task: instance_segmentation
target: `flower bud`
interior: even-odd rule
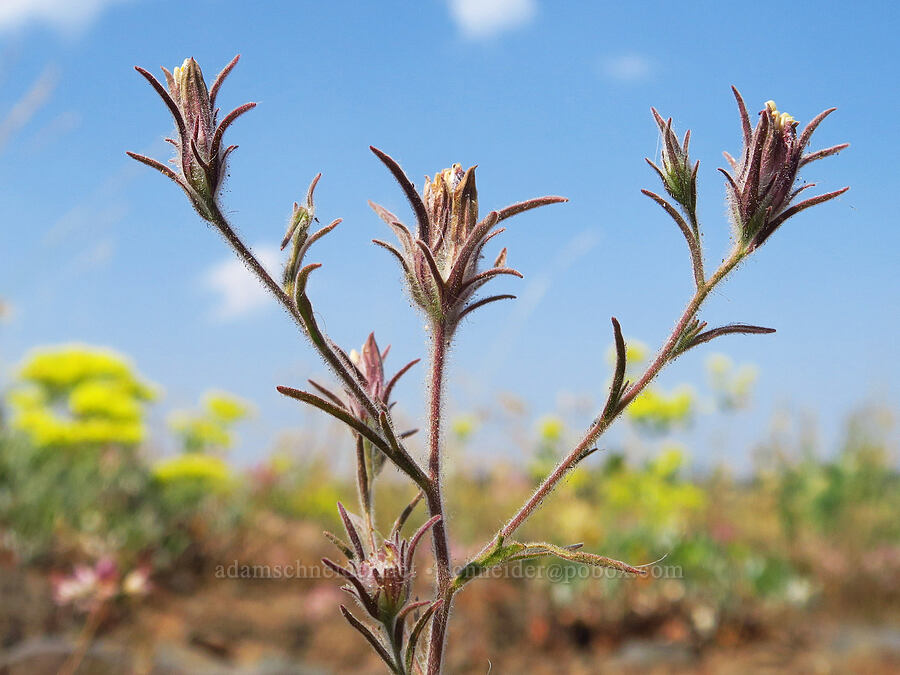
[[[398,614],[410,598],[412,578],[412,567],[405,565],[398,547],[399,542],[386,541],[383,546],[368,558],[360,562],[356,567],[357,576],[365,589],[375,601],[380,620],[389,621]]]
[[[163,67],[167,84],[167,90],[148,72],[140,67],[136,68],[150,83],[167,105],[176,123],[177,138],[167,139],[176,149],[176,155],[172,162],[178,168],[177,172],[150,158],[134,153],[128,153],[131,157],[156,169],[179,184],[187,193],[198,212],[207,220],[215,220],[216,201],[226,173],[226,159],[237,146],[222,147],[223,133],[238,116],[255,107],[255,103],[244,104],[225,116],[221,123],[217,123],[216,95],[224,80],[236,64],[239,57],[235,57],[217,77],[211,88],[207,88],[200,66],[193,58],[189,58],[171,72]]]
[[[756,126],[752,131],[744,102],[737,90],[733,88],[743,127],[744,145],[740,161],[724,153],[734,173],[720,169],[727,179],[728,197],[733,224],[739,244],[749,252],[761,245],[785,220],[808,207],[827,201],[845,192],[846,188],[794,203],[795,197],[804,190],[814,186],[812,182],[795,189],[799,169],[809,162],[835,154],[848,146],[842,144],[808,154],[804,152],[815,129],[835,108],[823,111],[809,123],[798,137],[797,130],[798,123],[791,115],[778,111],[774,100],[767,101]]]
[[[412,299],[425,313],[433,325],[441,325],[448,340],[461,319],[471,311],[494,300],[514,297],[509,295],[496,296],[470,302],[476,291],[495,275],[508,274],[521,277],[520,273],[505,266],[505,256],[501,256],[493,267],[483,271],[478,270],[485,244],[504,229],[494,227],[502,220],[529,209],[566,200],[560,197],[546,197],[516,204],[489,214],[480,221],[474,166],[465,171],[459,163],[438,172],[433,179],[427,178],[421,196],[398,164],[389,156],[373,147],[373,151],[398,180],[415,212],[417,224],[415,235],[391,213],[379,205],[369,202],[373,209],[394,230],[400,241],[400,249],[381,241],[374,242],[390,251],[399,259],[404,271]]]
[[[323,559],[323,563],[346,580],[349,584],[343,588],[358,599],[369,615],[387,627],[393,627],[397,618],[404,610],[408,610],[414,576],[414,555],[419,542],[427,531],[440,520],[440,516],[434,516],[423,524],[410,539],[403,539],[396,530],[378,546],[373,541],[370,551],[366,551],[355,525],[341,504],[337,504],[353,549],[342,545],[342,550],[348,557],[348,567],[343,567],[328,559]]]
[[[208,151],[212,140],[213,122],[213,112],[210,107],[209,93],[199,64],[192,58],[184,59],[182,67],[175,67],[173,71],[174,86],[171,92],[173,98],[180,107],[188,129],[196,129],[194,138],[197,142],[199,148]]]
[[[306,207],[298,205],[295,201],[285,238],[282,243],[282,250],[291,243],[291,249],[289,257],[284,267],[282,283],[285,293],[293,299],[297,274],[299,272],[302,255],[306,247],[313,211],[311,203]]]
[[[661,134],[663,142],[660,157],[660,166],[647,159],[648,164],[657,172],[668,194],[689,213],[693,213],[696,208],[696,179],[699,162],[692,166],[688,152],[690,137],[690,130],[685,133],[683,141],[679,140],[672,128],[672,119],[664,120],[655,108],[650,108]]]

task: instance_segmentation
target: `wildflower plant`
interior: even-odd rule
[[[146,431],[143,419],[145,405],[156,397],[153,386],[143,381],[134,371],[124,356],[109,350],[79,345],[67,345],[37,350],[31,354],[18,373],[18,383],[7,396],[13,412],[11,423],[14,429],[23,433],[35,447],[50,449],[67,449],[73,451],[109,446],[134,447],[144,439]]]
[[[225,452],[233,445],[235,437],[233,427],[250,415],[251,409],[247,403],[226,392],[210,391],[203,395],[200,411],[179,410],[173,413],[168,420],[169,427],[178,438],[185,453]]]
[[[107,615],[112,605],[117,602],[146,596],[153,588],[150,578],[150,567],[145,564],[137,566],[123,576],[118,563],[111,557],[105,556],[100,558],[92,565],[76,565],[69,575],[53,575],[54,600],[58,606],[70,606],[78,612],[86,615],[86,620],[73,650],[58,672],[62,675],[73,675],[82,663],[93,641],[95,634]]]
[[[651,111],[664,141],[659,164],[647,160],[659,176],[668,199],[644,189],[674,220],[687,241],[695,284],[694,295],[655,357],[636,375],[628,365],[628,351],[618,320],[612,318],[615,353],[613,374],[605,404],[579,441],[542,480],[536,490],[477,553],[463,562],[451,560],[442,475],[446,354],[465,316],[507,295],[478,295],[496,275],[522,276],[508,265],[505,248],[486,266],[482,264],[487,244],[504,230],[500,223],[523,211],[567,201],[564,197],[546,196],[481,213],[474,167],[465,170],[457,163],[427,179],[421,193],[395,160],[377,148],[370,149],[395,178],[412,209],[414,228],[407,227],[397,216],[373,202],[371,207],[396,235],[396,244],[377,239],[373,242],[391,253],[400,265],[408,294],[425,316],[430,345],[427,403],[427,462],[421,463],[407,446],[408,431],[398,430],[392,417],[390,395],[396,379],[416,363],[409,363],[388,381],[384,375],[385,354],[370,335],[359,354],[343,350],[319,327],[307,289],[308,278],[321,264],[305,262],[312,244],[338,226],[340,219],[313,231],[317,219],[314,192],[322,174],[313,179],[302,205],[294,203],[282,247],[289,249],[282,279],[273,279],[236,233],[221,209],[220,192],[226,161],[236,146],[224,146],[223,134],[237,117],[255,106],[244,104],[217,123],[216,99],[222,84],[239,59],[235,56],[208,89],[198,64],[190,58],[172,72],[165,70],[166,88],[144,69],[137,68],[167,104],[176,124],[175,155],[170,165],[133,153],[128,154],[171,179],[186,193],[198,214],[216,229],[291,316],[338,381],[337,389],[311,383],[315,392],[283,386],[278,391],[337,418],[350,430],[356,445],[360,517],[337,505],[349,541],[327,532],[347,562],[324,562],[347,582],[344,587],[368,618],[363,620],[342,605],[345,619],[366,638],[392,673],[442,672],[450,610],[457,591],[489,570],[525,559],[553,556],[573,563],[613,568],[625,574],[643,575],[647,569],[582,550],[579,543],[520,541],[515,534],[570,471],[596,451],[598,438],[622,415],[665,366],[690,349],[730,333],[773,333],[772,329],[737,322],[710,329],[698,316],[702,305],[713,289],[793,214],[837,196],[847,188],[796,203],[796,197],[810,186],[794,187],[800,167],[840,151],[846,144],[806,153],[812,132],[833,109],[818,115],[798,136],[794,119],[767,103],[754,130],[741,97],[735,89],[745,144],[737,160],[726,154],[732,171],[724,171],[734,235],[734,247],[714,272],[706,274],[698,208],[697,165],[689,156],[690,131],[679,140],[669,120]],[[385,536],[373,517],[373,484],[385,462],[390,462],[418,487],[418,493]],[[436,584],[431,599],[414,600],[414,551],[425,533],[431,534]],[[401,531],[419,501],[428,509],[427,520],[407,539]]]

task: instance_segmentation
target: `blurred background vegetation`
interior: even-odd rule
[[[109,591],[82,672],[220,672],[261,672],[264,663],[275,672],[379,672],[364,647],[347,635],[335,608],[341,596],[333,579],[223,578],[222,569],[238,565],[316,566],[329,549],[320,531],[338,527],[334,502],[354,500],[352,477],[339,457],[351,449],[340,429],[318,441],[288,436],[257,466],[236,466],[228,460],[242,422],[253,414],[253,405],[225,392],[211,391],[192,410],[174,411],[168,418],[169,440],[178,452],[163,457],[147,431],[148,408],[159,404],[163,389],[145,379],[124,355],[82,344],[38,349],[25,356],[5,394],[0,431],[0,635],[9,667],[51,673],[92,614],[91,600]],[[708,391],[649,389],[629,410],[621,446],[607,448],[569,479],[527,526],[529,533],[636,563],[657,562],[649,579],[584,578],[577,566],[533,564],[460,595],[451,659],[452,672],[480,672],[489,662],[501,672],[557,672],[561,658],[571,672],[598,672],[601,664],[634,670],[734,664],[735,653],[747,669],[772,661],[805,669],[815,641],[829,640],[826,663],[891,669],[882,651],[840,650],[846,631],[881,624],[900,598],[900,486],[890,411],[869,405],[849,416],[838,453],[825,456],[817,446],[813,428],[785,418],[751,448],[754,470],[737,476],[724,464],[703,472],[691,467],[690,450],[672,441],[671,433],[701,415],[735,415],[750,404],[757,371],[715,354],[707,360]],[[513,436],[531,428],[522,458],[469,462],[464,458],[482,454],[478,431],[492,412],[458,414],[452,424],[449,490],[456,558],[479,547],[574,441],[579,431],[554,414],[534,421],[510,400],[504,410],[493,411]],[[377,505],[386,523],[412,495],[411,488],[388,472],[378,489]],[[647,358],[647,347],[631,340],[630,363]],[[104,568],[122,582],[111,591],[102,584]]]

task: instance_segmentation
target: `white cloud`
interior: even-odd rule
[[[58,82],[59,74],[56,66],[47,66],[41,74],[34,82],[28,90],[11,108],[4,118],[0,119],[0,150],[2,150],[7,141],[26,125],[47,102],[50,98]],[[2,4],[0,4],[0,11],[2,11]]]
[[[652,63],[647,57],[637,54],[627,54],[605,59],[602,63],[602,72],[607,78],[622,82],[634,82],[646,79],[651,74],[652,68]]]
[[[63,30],[76,30],[83,28],[96,18],[107,6],[120,3],[125,0],[0,0],[0,31],[15,29],[33,22],[46,23]]]
[[[241,319],[275,302],[253,273],[240,261],[234,257],[230,257],[209,268],[203,276],[202,283],[204,288],[218,295],[218,300],[212,311],[213,318],[220,321],[229,321]],[[260,245],[253,248],[254,253],[266,269],[277,278],[277,273],[273,274],[278,268],[281,256],[277,246],[269,245]]]
[[[103,266],[113,258],[116,248],[114,240],[110,238],[104,238],[93,243],[72,260],[70,268],[67,272],[80,275],[88,270],[92,270]]]
[[[472,38],[487,38],[504,31],[522,26],[530,22],[535,16],[537,12],[537,0],[448,0],[449,8],[452,17],[465,36]]]

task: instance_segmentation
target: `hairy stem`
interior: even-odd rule
[[[427,675],[438,675],[441,671],[452,590],[451,567],[447,531],[444,515],[441,482],[441,428],[443,383],[447,344],[446,327],[441,323],[436,321],[432,328],[432,339],[431,370],[429,388],[429,490],[425,494],[430,516],[442,516],[432,529],[432,534],[437,580],[437,596],[445,600],[433,615],[427,665]]]
[[[344,364],[330,341],[316,328],[311,331],[295,303],[265,269],[236,233],[229,223],[217,204],[212,204],[208,221],[215,226],[240,258],[288,312],[335,375],[344,383],[351,394],[366,410],[375,419],[385,418],[382,424],[383,440],[387,446],[394,440],[394,450],[408,462],[395,461],[396,465],[424,490],[429,481],[421,468],[409,457],[404,449],[396,443],[396,439],[390,426],[390,419],[385,410],[379,410],[364,390],[362,385]]]
[[[331,369],[351,391],[356,399],[362,404],[373,417],[378,418],[378,411],[355,377],[344,367],[338,356],[330,346],[312,338],[303,319],[293,301],[265,269],[236,233],[216,203],[212,204],[211,222],[220,232],[239,257],[289,313]]]
[[[520,527],[570,470],[575,466],[585,453],[674,356],[674,351],[684,330],[696,315],[700,307],[714,287],[726,277],[747,254],[738,247],[709,279],[700,284],[669,337],[660,350],[657,356],[637,382],[629,388],[615,409],[607,416],[601,416],[587,431],[577,446],[559,463],[528,500],[506,524],[498,534],[504,538],[509,537]],[[480,553],[485,553],[495,542],[489,542]]]
[[[357,479],[358,497],[361,511],[363,515],[366,531],[371,549],[374,553],[376,548],[375,539],[375,532],[373,514],[373,494],[371,477],[366,459],[365,441],[361,435],[356,436]]]
[[[689,245],[696,285],[698,291],[706,285],[701,242],[700,228],[695,209],[691,209],[688,213],[689,218],[694,237],[694,241],[693,245]]]

